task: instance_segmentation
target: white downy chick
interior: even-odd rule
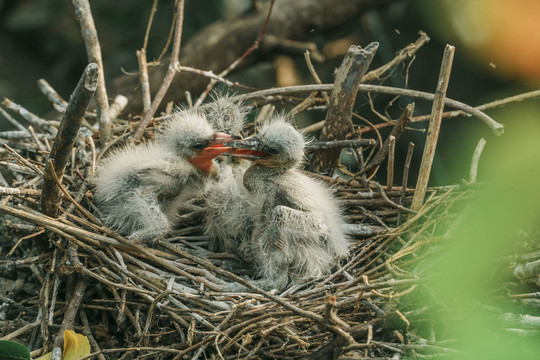
[[[242,181],[245,170],[249,167],[250,163],[242,159],[231,157],[221,157],[216,160],[219,171],[218,178],[208,183],[205,195],[207,210],[205,221],[206,233],[210,238],[210,250],[215,252],[222,251],[238,255],[242,257],[244,244],[251,234],[253,226],[253,222],[247,198],[249,194],[243,186]],[[248,110],[242,103],[234,103],[228,95],[215,95],[212,102],[202,108],[207,117],[208,121],[214,130],[224,132],[233,135],[240,135]]]
[[[212,171],[213,159],[229,149],[217,145],[232,139],[228,134],[214,132],[204,117],[191,110],[182,110],[173,114],[171,119],[153,142],[137,146],[128,146],[114,152],[100,164],[94,181],[96,188],[95,197],[108,225],[137,242],[143,242],[166,234],[170,229],[178,211],[187,200],[201,195]]]
[[[337,258],[346,256],[349,251],[349,241],[342,229],[344,223],[341,208],[329,189],[321,183],[299,171],[304,155],[304,138],[283,116],[277,116],[274,120],[263,126],[257,135],[241,141],[236,141],[226,144],[236,149],[233,155],[246,158],[255,159],[244,175],[243,184],[250,194],[251,210],[254,215],[254,228],[249,243],[249,250],[262,279],[255,283],[266,289],[285,287],[289,279],[296,283],[318,278],[329,273]]]

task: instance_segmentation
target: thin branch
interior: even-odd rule
[[[414,103],[409,103],[406,107],[402,113],[399,120],[395,123],[390,135],[384,143],[379,150],[373,157],[369,164],[365,168],[362,172],[367,172],[379,166],[384,160],[388,156],[389,150],[389,146],[390,136],[392,136],[397,140],[401,135],[410,121],[415,107]]]
[[[151,11],[147,25],[147,27],[145,33],[142,50],[146,53],[148,42],[150,32],[154,17],[155,14],[157,10],[157,4],[159,0],[154,0],[152,6]]]
[[[401,192],[398,204],[403,206],[405,198],[405,193],[407,188],[410,166],[415,145],[411,141],[408,147],[408,151],[406,157],[403,174]],[[401,224],[402,210],[399,210],[398,214],[397,225],[398,226]]]
[[[23,126],[15,119],[8,113],[4,110],[5,109],[0,108],[0,114],[2,114],[6,120],[7,120],[18,129],[23,132],[27,134],[28,134],[28,130]]]
[[[52,127],[52,122],[43,119],[32,113],[20,105],[15,103],[9,99],[4,98],[2,105],[11,110],[16,112],[32,125],[46,130],[53,135],[56,135],[56,128]]]
[[[287,87],[275,88],[257,91],[249,94],[245,94],[231,97],[231,101],[246,101],[258,98],[266,98],[279,95],[286,95],[301,92],[326,91],[332,91],[334,84],[313,84],[311,85],[300,85]],[[371,92],[392,95],[407,96],[433,102],[434,94],[420,91],[376,85],[364,84],[360,84],[358,88],[358,92]],[[493,119],[481,111],[475,108],[455,100],[448,98],[444,98],[444,105],[460,110],[467,114],[473,115],[482,121],[491,128],[496,136],[501,136],[504,132],[504,126]],[[540,96],[535,93],[533,97]],[[381,129],[381,126],[377,125],[375,126]]]
[[[172,52],[169,65],[161,86],[153,100],[150,107],[139,124],[139,125],[134,135],[131,140],[132,143],[136,143],[140,141],[147,126],[148,125],[164,97],[176,73],[174,66],[178,61],[179,54],[181,43],[183,25],[184,9],[184,0],[177,0],[176,4],[174,17],[176,22]]]
[[[310,142],[305,145],[305,150],[321,150],[341,148],[354,148],[364,146],[372,146],[376,144],[376,141],[373,139],[354,139],[352,140],[345,140],[323,141],[318,141]]]
[[[442,115],[445,103],[446,92],[449,82],[455,48],[453,46],[447,45],[444,52],[439,76],[433,102],[432,111],[432,116],[430,120],[426,142],[424,150],[417,183],[411,209],[417,211],[421,208],[427,188],[430,175],[442,119]]]
[[[78,311],[84,295],[87,284],[87,281],[83,277],[79,277],[77,284],[74,290],[71,294],[71,298],[68,306],[65,312],[63,321],[54,342],[53,349],[51,356],[51,360],[58,360],[62,359],[62,348],[64,340],[64,331],[73,328],[75,317]]]
[[[389,62],[382,66],[374,70],[369,72],[362,78],[362,82],[365,83],[373,81],[380,78],[381,75],[388,71],[407,59],[413,57],[418,50],[430,40],[426,33],[420,31],[420,36],[415,42],[408,45],[404,48],[399,51],[396,57]]]
[[[90,5],[88,0],[72,0],[75,9],[75,13],[81,27],[81,31],[85,44],[89,63],[97,63],[99,71],[97,94],[97,115],[99,123],[99,128],[100,140],[102,144],[108,143],[111,137],[111,123],[109,111],[109,106],[102,59],[101,49],[91,10]]]
[[[394,163],[395,147],[395,143],[396,139],[393,135],[389,135],[389,152],[388,156],[387,173],[387,177],[386,190],[388,191],[392,191],[394,174]]]
[[[266,18],[263,27],[259,33],[256,39],[252,45],[237,59],[232,63],[223,71],[217,75],[221,78],[225,77],[232,71],[250,54],[258,48],[263,37],[267,29],[272,11],[274,6],[275,0],[271,0]],[[196,108],[201,105],[204,100],[213,88],[218,80],[212,79],[203,92],[199,97],[194,105],[195,109]]]
[[[481,138],[478,143],[473,155],[471,163],[470,171],[470,175],[469,182],[471,183],[475,183],[477,179],[478,167],[479,161],[485,145],[487,141],[483,138]]]
[[[151,104],[151,97],[149,80],[147,62],[146,51],[144,48],[136,51],[136,55],[138,60],[139,70],[139,75],[140,79],[142,96],[143,110],[143,114],[146,114],[150,108]]]
[[[39,79],[37,83],[39,89],[55,107],[58,110],[63,110],[60,112],[64,112],[68,102],[64,100],[48,82],[44,79]]]

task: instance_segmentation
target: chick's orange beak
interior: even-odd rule
[[[187,160],[196,168],[201,171],[206,173],[210,173],[213,165],[213,159],[226,152],[231,150],[232,148],[227,146],[223,146],[223,143],[230,141],[235,139],[233,137],[227,134],[219,132],[216,132],[213,138],[210,142],[207,147],[202,150],[194,157]]]

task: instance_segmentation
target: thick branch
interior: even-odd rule
[[[324,126],[319,139],[323,141],[344,139],[347,132],[352,129],[352,125],[351,116],[359,85],[371,62],[375,54],[378,47],[378,43],[371,43],[365,49],[354,45],[350,47],[344,58],[342,63],[337,72],[333,91],[330,98]],[[337,164],[340,152],[339,148],[314,152],[310,163],[309,170],[316,172],[331,175]]]
[[[90,63],[86,68],[70,99],[69,103],[63,117],[49,157],[52,162],[48,162],[44,171],[44,177],[41,200],[41,209],[44,214],[51,216],[56,216],[61,203],[62,193],[58,187],[54,179],[54,175],[61,181],[66,166],[70,157],[81,123],[83,117],[90,101],[97,88],[99,67],[94,63]],[[53,170],[56,174],[51,174]]]

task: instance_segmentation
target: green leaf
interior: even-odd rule
[[[31,360],[30,352],[25,346],[16,342],[5,340],[0,340],[0,360]]]

